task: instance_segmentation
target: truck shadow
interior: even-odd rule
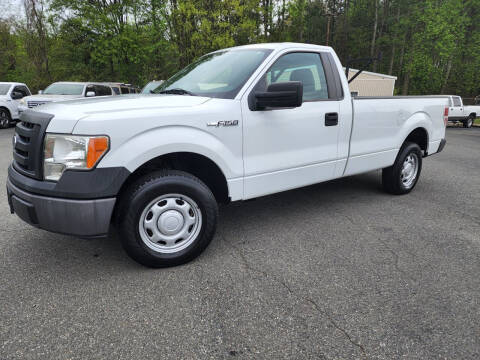
[[[371,196],[382,194],[380,171],[369,173],[313,185],[268,196],[249,201],[237,202],[220,207],[220,219],[217,235],[208,249],[201,257],[193,262],[199,265],[204,261],[211,261],[218,256],[223,256],[223,250],[217,247],[219,234],[229,238],[234,236],[238,230],[244,229],[252,226],[259,227],[266,226],[267,218],[270,225],[275,222],[290,221],[293,214],[328,211],[332,211],[332,206],[338,205],[347,206],[352,206],[359,201],[371,201]],[[135,271],[151,271],[130,259],[123,250],[116,229],[112,227],[109,237],[101,239],[80,239],[73,237],[49,233],[45,231],[34,229],[29,229],[27,238],[30,251],[19,254],[23,259],[28,258],[27,262],[36,268],[48,273],[76,271],[81,267],[85,281],[89,278],[93,279],[101,273],[105,276],[117,276],[122,273],[126,274]]]

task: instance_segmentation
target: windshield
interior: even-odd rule
[[[182,70],[156,88],[153,92],[158,93],[165,91],[176,89],[181,89],[186,91],[195,95],[227,99],[233,99],[244,84],[253,73],[272,51],[267,49],[245,49],[241,50],[229,50],[217,52],[205,55],[195,62]]]
[[[0,95],[6,95],[8,92],[11,86],[10,84],[0,84]]]
[[[58,83],[54,83],[47,87],[43,93],[43,94],[50,95],[83,95],[84,84],[72,84]]]

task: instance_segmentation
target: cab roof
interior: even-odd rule
[[[226,49],[218,50],[220,51],[224,50],[243,49],[263,49],[282,50],[292,48],[297,48],[315,50],[332,51],[332,47],[318,45],[301,43],[287,42],[283,42],[279,43],[264,43],[245,45],[241,46],[233,47]]]

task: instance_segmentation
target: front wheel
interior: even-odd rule
[[[0,129],[5,129],[9,127],[11,122],[11,118],[9,113],[8,110],[4,109],[5,108],[0,108]]]
[[[150,174],[141,178],[130,187],[122,198],[120,205],[120,234],[123,246],[130,257],[143,265],[151,267],[166,267],[180,265],[192,260],[202,253],[212,239],[215,232],[218,214],[218,207],[214,196],[208,187],[201,181],[188,173],[178,171],[166,170]]]
[[[422,153],[418,144],[409,142],[403,145],[398,154],[394,164],[390,167],[383,169],[382,174],[382,181],[384,189],[389,193],[397,195],[406,194],[413,190],[420,176],[422,165]]]
[[[463,127],[466,128],[471,128],[473,124],[474,120],[473,116],[469,116],[463,123]]]

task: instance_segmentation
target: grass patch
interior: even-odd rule
[[[480,125],[480,118],[476,118],[478,119],[475,119],[474,124],[479,125]]]

